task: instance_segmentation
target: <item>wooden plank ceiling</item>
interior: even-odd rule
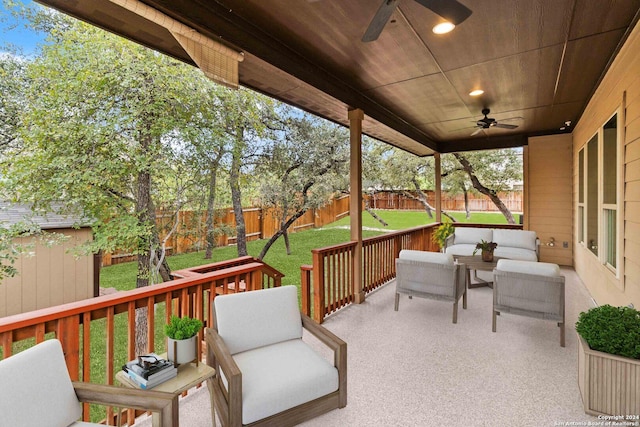
[[[361,38],[382,0],[143,0],[149,5],[208,36],[244,53],[245,59],[239,66],[239,83],[346,126],[348,108],[362,108],[365,113],[364,132],[417,155],[525,145],[527,136],[560,132],[566,121],[576,123],[602,76],[639,16],[640,0],[459,0],[474,13],[450,34],[436,35],[430,29],[443,19],[414,0],[402,0],[377,40],[365,44]],[[167,30],[104,0],[38,0],[43,3],[189,63],[191,59]],[[519,126],[515,129],[490,128],[471,135],[484,107],[491,109],[490,118]],[[470,90],[482,88],[486,93],[476,98],[469,96]]]

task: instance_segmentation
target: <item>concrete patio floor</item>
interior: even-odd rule
[[[348,343],[348,404],[346,408],[333,411],[304,424],[310,426],[534,426],[586,425],[590,422],[597,423],[598,419],[584,413],[577,384],[577,339],[574,326],[580,312],[594,306],[589,293],[572,269],[563,268],[562,273],[566,278],[566,348],[559,346],[559,328],[553,322],[505,314],[498,317],[497,332],[491,333],[492,290],[486,287],[469,290],[468,310],[463,310],[460,303],[457,325],[451,322],[452,304],[402,296],[398,313],[392,309],[396,285],[392,282],[367,296],[365,303],[348,307],[329,317],[323,325]],[[180,405],[180,425],[189,427],[211,426],[209,393],[205,386],[182,398]],[[139,419],[136,425],[151,425],[150,420]],[[329,358],[331,354],[321,351]]]

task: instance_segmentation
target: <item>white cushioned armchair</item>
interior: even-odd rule
[[[396,289],[394,310],[398,311],[400,294],[406,294],[423,298],[448,301],[453,302],[453,323],[457,323],[458,302],[461,296],[463,297],[463,308],[467,309],[467,293],[465,275],[465,264],[455,264],[452,254],[411,250],[402,250],[396,260]]]
[[[82,414],[81,402],[95,403],[123,408],[132,408],[152,411],[159,414],[159,425],[163,427],[178,426],[178,397],[168,393],[153,391],[129,389],[106,385],[72,382],[67,369],[61,344],[57,339],[50,339],[1,361],[0,362],[0,426],[23,427],[43,427],[87,426],[100,425],[79,421]]]
[[[207,354],[207,363],[216,369],[216,376],[208,381],[215,411],[223,426],[258,425],[288,426],[295,425],[329,411],[346,406],[347,344],[300,312],[298,304],[297,289],[294,285],[218,296],[213,300],[214,327],[206,330]],[[303,327],[335,352],[332,364],[318,354],[302,340]]]
[[[492,332],[496,332],[496,318],[499,313],[508,313],[549,320],[557,322],[560,329],[560,346],[565,347],[565,277],[560,275],[560,269],[557,264],[516,260],[500,259],[494,271]]]

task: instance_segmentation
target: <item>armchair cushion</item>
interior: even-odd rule
[[[320,356],[300,339],[295,339],[235,354],[234,360],[242,373],[242,424],[248,424],[316,399],[338,390],[339,381],[337,369],[331,364]]]
[[[445,265],[454,265],[454,260],[452,254],[445,254],[437,252],[422,251],[414,250],[401,250],[399,254],[399,259],[410,261],[417,261],[433,263]]]
[[[246,292],[221,296],[214,299],[216,315],[216,325],[218,332],[232,355],[256,348],[294,339],[302,338],[302,324],[297,299],[297,289],[294,285],[270,289],[269,292]],[[286,297],[287,294],[294,294],[293,297]]]
[[[519,273],[555,277],[560,276],[560,267],[556,264],[541,262],[533,262],[517,260],[502,259],[496,264],[496,269],[501,271]]]
[[[58,340],[48,340],[14,355],[0,362],[0,426],[70,426],[81,417],[81,406],[74,391],[65,362],[61,345]]]

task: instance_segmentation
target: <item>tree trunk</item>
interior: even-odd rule
[[[388,223],[381,218],[371,209],[369,199],[365,200],[365,211],[366,211],[375,219],[382,225],[386,227],[388,226]]]
[[[465,210],[467,219],[471,219],[470,218],[469,198],[468,191],[465,186],[465,188],[463,188],[464,202]]]
[[[463,167],[470,179],[474,188],[481,193],[489,197],[491,200],[505,217],[509,224],[516,224],[515,219],[510,211],[497,195],[495,191],[484,186],[479,180],[474,173],[472,165],[469,162],[464,156],[458,153],[453,154]]]
[[[215,194],[217,178],[217,171],[221,155],[211,162],[210,171],[207,206],[207,216],[205,229],[206,243],[206,250],[204,259],[212,259],[212,252],[216,245],[214,229],[215,201]]]
[[[289,240],[288,230],[285,226],[286,222],[286,212],[288,208],[288,205],[284,210],[283,208],[283,213],[280,224],[280,228],[284,230],[283,232],[283,236],[285,244],[286,252],[288,256],[291,255],[290,241]]]
[[[240,146],[243,144],[241,140],[243,132],[239,129],[236,144],[236,146],[233,151],[231,169],[229,178],[232,196],[233,209],[236,222],[237,250],[238,256],[239,257],[248,255],[246,240],[246,228],[241,201],[241,192],[239,184],[239,179],[241,163],[241,151]]]
[[[422,195],[422,198],[415,196],[409,192],[405,191],[402,191],[401,194],[411,199],[418,201],[422,204],[430,218],[433,218],[432,211],[435,210],[428,202],[426,198],[422,192],[418,190],[418,193]],[[448,218],[453,222],[457,222],[457,220],[452,216],[445,211],[441,211],[441,214]]]
[[[282,223],[280,228],[266,243],[258,257],[261,261],[265,257],[268,251],[278,238],[286,233],[289,227],[309,209],[307,208],[303,208],[297,212],[286,221]]]

